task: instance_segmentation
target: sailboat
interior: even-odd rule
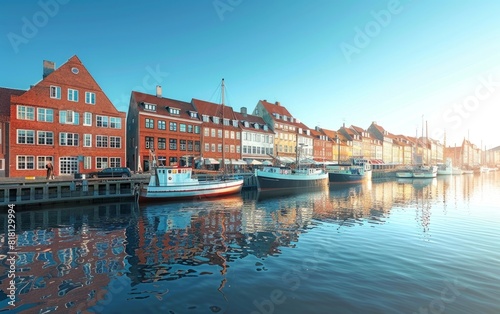
[[[255,170],[255,176],[257,180],[257,184],[258,190],[275,191],[291,189],[305,189],[328,186],[328,174],[323,169],[319,168],[308,167],[300,168],[300,151],[297,144],[296,148],[297,154],[296,163],[297,167],[295,170],[288,167],[282,167],[270,166]]]
[[[222,176],[211,180],[199,181],[197,178],[193,177],[192,168],[184,167],[160,166],[156,166],[147,186],[142,186],[139,197],[140,200],[161,200],[194,198],[207,197],[215,197],[239,193],[241,191],[244,181],[242,178],[229,178],[225,176],[224,156],[224,149],[222,151],[222,164],[224,172]],[[224,79],[222,79],[222,110],[224,113]],[[222,138],[222,145],[224,146],[224,135]]]

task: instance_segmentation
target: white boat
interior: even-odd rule
[[[464,170],[461,169],[457,167],[453,167],[452,170],[452,175],[460,175],[464,174]]]
[[[140,200],[158,200],[179,199],[222,196],[239,193],[242,188],[244,180],[237,178],[228,179],[224,178],[220,178],[212,180],[202,181],[192,177],[192,168],[187,168],[171,167],[165,166],[161,166],[155,168],[148,185],[143,187],[140,192]]]
[[[463,172],[463,174],[474,174],[474,171],[472,170],[462,170]]]
[[[453,173],[452,161],[451,158],[447,158],[445,163],[438,163],[437,165],[438,167],[437,171],[437,175],[452,175]]]
[[[418,166],[420,167],[416,167],[413,172],[413,178],[433,178],[437,176],[437,166]]]
[[[279,167],[264,167],[262,170],[256,169],[255,174],[257,181],[258,190],[270,190],[293,189],[312,188],[314,187],[327,186],[329,181],[328,173],[326,173],[323,169],[317,168],[311,168],[297,169],[293,170],[289,168]]]

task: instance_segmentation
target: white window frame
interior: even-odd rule
[[[96,99],[96,94],[93,92],[87,92],[89,91],[85,92],[85,103],[88,104],[95,105]]]
[[[79,95],[78,90],[74,89],[68,88],[68,95],[67,100],[69,101],[78,102]]]
[[[62,87],[58,86],[51,85],[50,88],[50,98],[55,99],[61,99],[61,88]]]

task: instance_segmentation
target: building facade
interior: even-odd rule
[[[24,93],[11,96],[10,111],[9,158],[9,177],[45,176],[47,163],[53,163],[55,175],[71,175],[78,172],[84,173],[96,171],[108,167],[125,166],[125,146],[126,140],[124,123],[126,114],[117,110],[76,55],[56,70],[54,62],[44,61],[43,79]]]
[[[264,121],[262,117],[248,114],[246,107],[242,107],[240,113],[235,112],[235,116],[239,123],[242,133],[241,139],[242,155],[242,159],[250,163],[254,162],[256,164],[267,160],[271,161],[274,154],[274,133]]]
[[[0,177],[8,177],[10,168],[7,166],[10,164],[9,159],[9,149],[10,145],[9,141],[10,115],[10,100],[12,95],[18,96],[24,93],[26,91],[21,90],[6,88],[0,88]]]

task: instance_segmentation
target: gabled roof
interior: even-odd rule
[[[189,112],[196,111],[192,104],[188,102],[181,101],[167,98],[161,98],[154,95],[147,94],[135,91],[132,91],[132,97],[137,103],[139,112],[155,113],[160,115],[178,117],[186,119],[193,119]],[[145,109],[144,104],[151,104],[156,105],[156,111],[152,111]],[[180,110],[179,115],[174,115],[169,112],[169,108],[175,108]]]
[[[0,87],[0,116],[6,116],[6,117],[10,116],[10,113],[11,95],[15,95],[18,96],[24,93],[26,91],[22,90],[14,89]]]
[[[274,134],[274,133],[268,125],[267,131],[263,129],[262,126],[267,125],[263,119],[262,117],[254,115],[247,114],[243,114],[238,112],[234,112],[235,117],[239,122],[240,127],[243,129],[250,129],[257,132],[267,133]],[[258,130],[254,128],[255,123],[259,124],[260,128]],[[249,127],[245,127],[244,123],[245,121],[249,122],[250,126]]]
[[[286,108],[282,106],[277,102],[274,104],[267,102],[267,100],[261,100],[259,101],[269,114],[274,118],[273,114],[276,113],[280,115],[281,116],[293,117]]]
[[[366,133],[365,129],[362,128],[357,126],[351,125],[351,127],[350,128],[354,130],[356,132],[361,136],[364,131]]]
[[[235,120],[235,115],[232,107],[214,103],[209,102],[193,98],[191,103],[198,112],[200,116],[203,115],[207,115],[213,118],[213,116],[226,119]],[[222,108],[224,108],[224,112],[222,112]]]

